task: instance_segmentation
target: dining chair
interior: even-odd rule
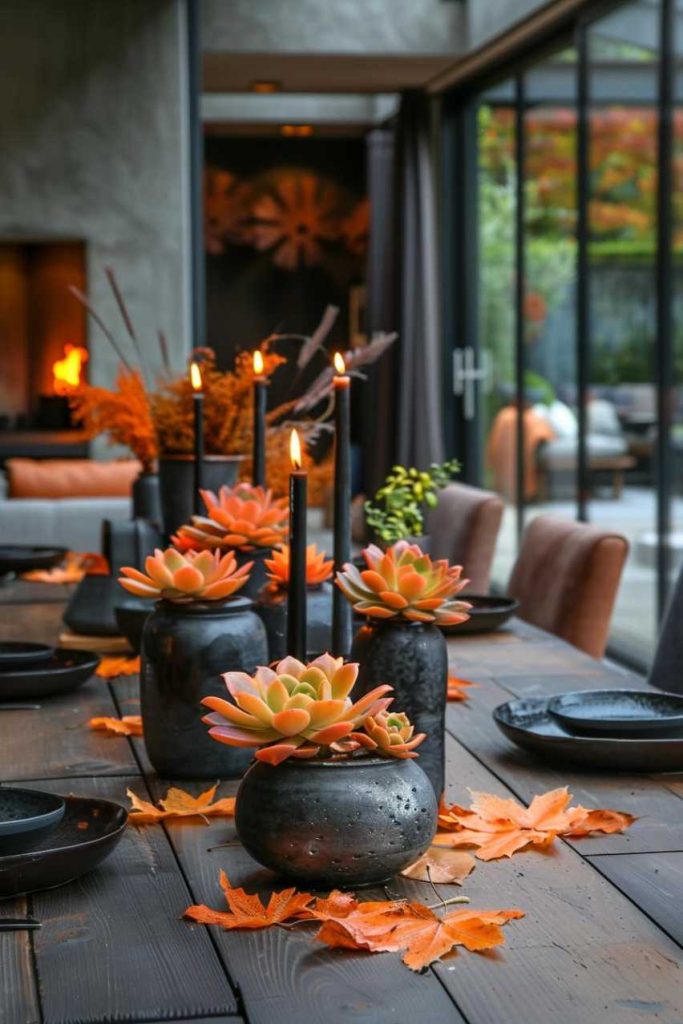
[[[525,530],[519,554],[509,579],[508,594],[521,602],[518,614],[522,619],[560,637],[579,649],[596,658],[602,657],[605,650],[611,617],[629,545],[626,538],[616,533],[603,531],[591,525],[542,515],[535,517]]]
[[[671,596],[658,643],[648,681],[653,687],[671,692],[683,693],[683,568],[682,568]]]
[[[439,491],[437,507],[429,511],[426,524],[429,537],[429,550],[432,558],[447,559],[451,565],[463,565],[464,575],[470,581],[465,592],[484,594],[489,592],[491,567],[504,509],[503,501],[495,493],[460,483],[451,483]]]

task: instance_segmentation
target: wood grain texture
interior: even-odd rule
[[[29,604],[15,605],[4,607],[0,616],[0,640],[22,640],[40,642],[57,646],[65,605],[61,602],[51,604]]]
[[[683,891],[683,851],[645,854],[623,854],[590,857],[590,863],[624,893],[679,944],[683,947],[683,916],[681,912],[681,902]]]
[[[26,932],[0,932],[0,1024],[39,1024],[41,1018],[33,971],[30,933]],[[26,897],[4,901],[0,905],[0,921],[5,917],[25,917],[29,913]]]
[[[16,579],[11,582],[0,584],[0,604],[29,604],[33,605],[44,604],[66,604],[74,588],[73,585],[49,584]]]
[[[44,925],[33,934],[44,1024],[95,1024],[113,1021],[145,1021],[235,1014],[238,1005],[207,932],[200,928],[193,932],[179,917],[192,899],[163,830],[156,826],[146,829],[128,828],[116,850],[98,869],[60,888],[32,896],[33,913]],[[144,794],[144,781],[140,778],[79,780],[67,789],[83,796],[98,796],[129,805],[124,793],[129,786]],[[40,786],[48,791],[66,792],[65,784],[47,780]]]

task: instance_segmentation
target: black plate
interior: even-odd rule
[[[519,606],[519,602],[512,598],[488,595],[481,595],[463,594],[461,599],[468,602],[472,605],[468,620],[459,624],[440,627],[445,634],[455,636],[491,632],[501,627],[515,612]]]
[[[548,711],[570,732],[606,735],[639,735],[678,731],[683,735],[683,696],[656,691],[616,690],[571,691],[549,700]]]
[[[0,641],[0,674],[8,669],[23,668],[45,662],[53,656],[54,648],[42,644],[18,641]]]
[[[46,697],[71,691],[86,682],[98,666],[100,659],[98,655],[89,651],[81,651],[56,648],[49,660],[32,667],[0,672],[0,701],[13,701]]]
[[[0,856],[0,899],[32,891],[54,887],[75,879],[97,866],[116,846],[126,826],[127,813],[124,808],[112,802],[98,799],[88,799],[68,796],[64,798],[65,812],[61,822],[38,846],[27,852],[8,856]]]
[[[20,573],[38,569],[48,569],[62,561],[67,553],[67,548],[56,547],[9,545],[0,545],[0,574],[11,572]]]
[[[17,853],[26,849],[33,849],[56,828],[64,815],[65,809],[64,799],[53,794],[30,789],[0,787],[0,856]]]
[[[546,759],[555,761],[561,766],[571,765],[591,769],[646,772],[661,771],[673,772],[683,770],[683,730],[678,736],[656,737],[626,737],[582,736],[567,732],[548,710],[548,698],[515,699],[498,706],[493,713],[493,718],[500,729],[513,743]]]

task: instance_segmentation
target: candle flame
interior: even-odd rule
[[[256,375],[262,375],[264,368],[264,363],[262,354],[260,350],[255,350],[253,353],[253,370]]]
[[[297,430],[293,429],[291,432],[290,441],[290,456],[292,465],[294,469],[300,469],[302,465],[301,444]]]
[[[334,367],[338,374],[346,374],[346,367],[344,359],[340,352],[335,352],[333,359]]]
[[[192,362],[190,366],[190,377],[191,385],[194,391],[198,392],[202,390],[202,377],[200,367],[197,362]]]

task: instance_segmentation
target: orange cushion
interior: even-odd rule
[[[126,497],[130,495],[132,483],[142,466],[135,460],[101,462],[85,459],[53,459],[37,460],[26,458],[10,458],[4,464],[8,477],[10,498],[37,498],[58,499],[82,497]]]

